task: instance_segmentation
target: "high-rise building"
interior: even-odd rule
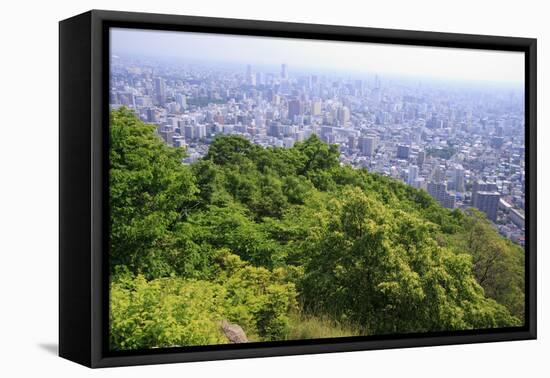
[[[206,137],[206,125],[202,124],[195,126],[194,135],[195,138],[197,139],[201,139]]]
[[[263,128],[265,124],[265,120],[263,112],[257,111],[255,115],[254,122],[255,126],[258,127]]]
[[[156,77],[154,81],[155,85],[155,93],[157,101],[159,105],[164,106],[166,101],[166,85],[164,79],[160,77]]]
[[[296,142],[300,142],[304,141],[305,137],[305,135],[304,131],[298,131],[294,134],[294,138]]]
[[[182,110],[186,109],[187,107],[187,103],[186,96],[182,94],[177,94],[175,97],[176,101],[180,106]]]
[[[282,128],[281,123],[273,121],[275,122],[271,122],[269,126],[267,131],[267,135],[279,138],[282,134]]]
[[[443,204],[444,207],[447,208],[451,209],[455,208],[456,201],[456,197],[454,193],[452,192],[447,192],[444,199]]]
[[[491,139],[491,146],[496,149],[500,149],[503,145],[504,141],[504,138],[501,136],[496,136]]]
[[[476,198],[476,207],[487,215],[487,218],[496,223],[497,218],[497,214],[498,206],[500,199],[500,193],[496,191],[478,191]]]
[[[275,94],[275,91],[271,88],[269,89],[268,89],[265,96],[266,96],[266,100],[270,102],[273,102]]]
[[[311,105],[311,113],[313,116],[317,116],[321,115],[322,107],[321,109],[322,104],[321,101],[313,101]]]
[[[445,198],[446,192],[446,183],[429,182],[427,186],[428,192],[431,196],[440,202],[443,202]]]
[[[442,127],[443,127],[443,121],[439,119],[434,115],[432,115],[432,116],[426,123],[426,127],[433,129],[438,129]]]
[[[332,126],[324,125],[321,128],[320,134],[321,138],[322,138],[327,135],[332,135],[334,134]]]
[[[417,163],[420,167],[423,166],[425,159],[425,151],[419,151],[417,157]]]
[[[409,159],[410,153],[410,146],[401,144],[397,146],[397,158],[400,159]]]
[[[525,215],[523,211],[516,209],[511,209],[509,216],[511,221],[517,226],[521,228],[525,228]]]
[[[375,152],[376,148],[376,137],[372,136],[366,136],[368,137],[363,137],[359,139],[360,148],[362,153],[363,154],[367,156],[373,156]]]
[[[247,85],[255,86],[256,84],[256,77],[253,72],[252,69],[251,65],[247,65],[245,80]]]
[[[173,138],[175,134],[174,131],[169,128],[164,128],[159,131],[159,135],[164,139],[165,143],[172,146],[173,144]]]
[[[419,168],[415,165],[410,165],[408,170],[408,174],[407,183],[412,186],[414,186],[418,177]]]
[[[455,196],[447,192],[447,187],[445,183],[429,182],[427,186],[428,193],[434,198],[443,206],[447,208],[455,208]]]
[[[301,101],[297,99],[293,99],[288,102],[288,119],[293,120],[295,116],[301,115],[303,112],[302,105]]]
[[[433,181],[437,183],[441,183],[445,181],[445,177],[446,175],[445,170],[442,166],[438,165],[434,168],[433,175]]]
[[[321,139],[326,143],[331,144],[335,142],[335,137],[334,133],[326,133],[321,136]]]
[[[337,113],[338,117],[338,121],[340,126],[346,126],[348,123],[350,119],[350,111],[348,107],[344,106],[340,108],[339,107]]]
[[[294,142],[294,138],[290,137],[286,137],[284,138],[283,139],[283,146],[286,148],[291,148],[293,146]]]
[[[477,180],[473,183],[472,192],[472,198],[471,203],[473,207],[478,207],[477,200],[477,193],[482,191],[489,192],[493,192],[498,191],[498,189],[496,183],[481,181],[483,180]]]
[[[195,138],[195,130],[193,126],[191,125],[185,125],[184,128],[183,133],[186,140],[191,140]]]
[[[283,80],[287,80],[288,78],[287,68],[287,64],[282,64],[281,67],[281,79]]]
[[[147,122],[152,123],[156,123],[157,121],[156,110],[153,108],[147,108],[146,111],[146,116]]]
[[[456,166],[454,172],[454,189],[458,192],[463,192],[465,191],[464,178],[464,170],[462,166]]]

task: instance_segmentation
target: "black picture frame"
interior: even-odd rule
[[[59,186],[59,356],[90,367],[101,367],[305,354],[488,342],[535,339],[536,335],[536,123],[536,39],[524,38],[336,26],[214,18],[92,10],[59,23]],[[513,51],[525,52],[526,209],[525,282],[526,313],[524,326],[519,328],[344,338],[177,348],[115,353],[108,351],[108,231],[108,137],[109,27],[117,27],[311,39]]]

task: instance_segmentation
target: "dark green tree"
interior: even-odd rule
[[[154,132],[154,127],[143,123],[128,109],[122,108],[110,113],[110,156],[109,185],[110,195],[109,202],[111,218],[110,227],[110,238],[111,268],[121,264],[136,273],[142,273],[149,277],[165,276],[175,272],[169,256],[174,253],[173,246],[176,237],[173,232],[175,225],[186,217],[189,211],[197,202],[197,189],[194,177],[188,167],[181,164],[185,151],[179,148],[168,147]],[[178,256],[186,251],[177,251]]]
[[[352,320],[373,334],[435,331],[512,326],[519,324],[519,320],[509,314],[507,310],[493,300],[485,298],[483,290],[477,283],[472,272],[471,258],[466,254],[456,254],[448,249],[439,247],[430,235],[435,231],[431,224],[405,212],[389,209],[376,199],[371,198],[358,188],[350,188],[343,192],[342,199],[333,200],[325,214],[320,214],[321,219],[319,229],[313,230],[308,251],[310,258],[305,267],[305,276],[301,290],[303,300],[310,311],[324,311],[339,318]]]

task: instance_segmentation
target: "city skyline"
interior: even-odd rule
[[[110,104],[113,109],[123,106],[131,108],[142,121],[156,126],[156,133],[170,146],[185,147],[187,156],[183,163],[190,164],[206,156],[210,145],[218,135],[236,135],[264,147],[290,148],[314,135],[326,143],[337,145],[341,164],[361,168],[387,176],[426,192],[447,209],[465,209],[476,208],[485,214],[502,235],[523,245],[525,236],[524,218],[525,200],[525,94],[523,89],[487,85],[471,86],[460,80],[454,85],[424,81],[418,76],[400,79],[373,70],[362,76],[319,73],[319,69],[299,69],[285,60],[272,60],[264,66],[256,64],[244,48],[241,60],[251,59],[245,63],[219,64],[201,63],[187,59],[129,57],[116,51],[120,38],[111,52],[111,73]],[[235,37],[219,36],[201,36],[200,40],[217,40],[210,47]],[[189,42],[189,33],[181,33],[185,40]],[[141,34],[132,30],[134,38]],[[261,48],[254,55],[262,55]]]
[[[307,40],[288,38],[258,37],[199,33],[112,28],[110,33],[111,55],[126,55],[196,62],[209,62],[236,64],[247,64],[273,68],[275,64],[287,64],[299,71],[314,69],[336,71],[353,75],[369,75],[380,74],[417,80],[450,81],[483,85],[496,85],[522,88],[524,81],[524,53],[518,52],[411,46],[356,42]]]

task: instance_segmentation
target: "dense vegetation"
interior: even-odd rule
[[[499,236],[480,213],[445,210],[424,191],[414,189],[395,180],[339,164],[337,146],[327,145],[314,136],[290,149],[265,149],[237,136],[217,137],[210,146],[207,157],[188,166],[181,163],[185,150],[166,146],[156,134],[153,126],[143,124],[126,108],[111,112],[110,157],[111,254],[110,343],[113,350],[229,343],[219,326],[223,319],[241,325],[250,341],[256,341],[517,326],[523,322],[523,250]]]

